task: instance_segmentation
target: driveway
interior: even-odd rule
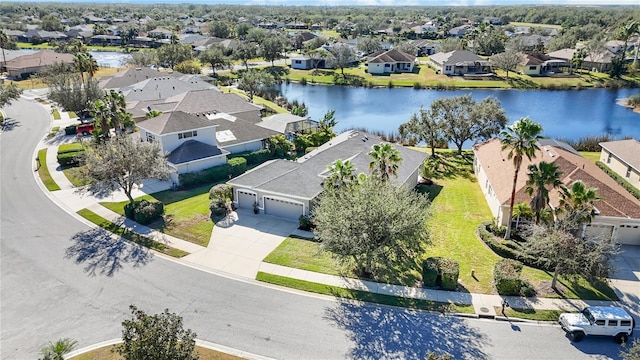
[[[614,273],[610,278],[610,284],[616,291],[620,299],[625,303],[625,307],[632,312],[640,322],[640,246],[628,245],[623,245],[621,248],[621,253],[617,255],[613,262],[614,269]]]
[[[263,214],[255,214],[250,210],[239,209],[229,216],[217,223],[213,230],[209,244],[206,249],[191,254],[183,258],[184,261],[239,276],[254,279],[258,271],[261,262],[272,251],[288,236],[297,228],[299,223]]]

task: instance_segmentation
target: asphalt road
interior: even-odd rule
[[[158,312],[166,308],[183,316],[185,325],[195,331],[200,339],[278,359],[424,359],[426,351],[449,352],[457,359],[554,359],[615,358],[620,348],[609,339],[587,339],[577,344],[570,343],[559,327],[469,319],[418,311],[339,301],[267,287],[252,281],[243,281],[201,271],[113,240],[79,221],[54,204],[39,188],[34,177],[34,148],[48,129],[48,113],[34,101],[22,99],[4,109],[13,127],[0,135],[1,182],[0,203],[0,359],[36,359],[41,346],[63,337],[75,338],[81,347],[119,337],[122,320],[129,316],[128,307],[132,303],[149,312]]]

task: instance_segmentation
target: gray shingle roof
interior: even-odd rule
[[[486,61],[486,60],[471,52],[466,50],[455,50],[450,52],[444,53],[437,53],[430,56],[430,60],[438,64],[442,65],[447,64],[454,65],[458,63],[470,61]]]
[[[205,82],[194,79],[188,81],[182,81],[170,76],[152,78],[139,82],[133,85],[121,88],[121,92],[125,97],[127,101],[141,101],[159,99],[166,99],[176,95],[194,90],[213,89],[213,86]]]
[[[102,78],[99,82],[100,87],[104,89],[118,89],[130,86],[145,80],[158,77],[179,77],[184,74],[177,72],[161,72],[157,70],[146,67],[140,68],[131,68],[108,77]]]
[[[176,110],[193,114],[200,113],[208,113],[221,112],[233,115],[237,115],[243,113],[253,113],[256,115],[245,118],[245,120],[255,122],[260,121],[260,111],[262,108],[247,101],[242,97],[231,93],[224,93],[216,89],[207,89],[205,90],[195,90],[173,96],[167,99],[167,102],[177,102]]]
[[[411,63],[415,61],[416,57],[412,55],[408,54],[396,49],[393,49],[382,53],[374,57],[369,60],[370,63],[381,63],[402,62],[409,62]]]
[[[328,167],[338,159],[349,160],[354,164],[357,173],[368,173],[371,159],[369,153],[374,145],[383,142],[380,138],[374,135],[355,131],[347,131],[297,161],[277,160],[265,164],[231,180],[230,184],[302,199],[312,199],[323,191],[322,184]],[[402,160],[399,164],[397,182],[401,184],[407,181],[416,169],[423,164],[428,154],[413,150],[394,144],[394,147],[400,151]]]
[[[155,134],[160,135],[184,131],[195,130],[215,126],[215,124],[209,120],[179,111],[164,113],[158,116],[138,123],[137,126]]]
[[[194,140],[187,140],[171,152],[167,158],[167,161],[173,164],[179,164],[201,159],[220,155],[224,154],[228,154],[228,152],[220,149],[220,148]]]

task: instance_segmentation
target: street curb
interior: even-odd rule
[[[493,319],[497,321],[510,322],[514,322],[527,323],[534,324],[549,325],[553,325],[557,323],[553,321],[548,321],[534,320],[518,318],[512,318],[504,316],[497,316]]]
[[[275,360],[275,359],[229,347],[222,345],[198,339],[196,339],[195,342],[197,346],[221,352],[249,360]],[[101,348],[121,343],[124,341],[120,338],[117,338],[94,344],[77,350],[75,350],[65,355],[64,354],[64,359],[69,359],[82,354]]]

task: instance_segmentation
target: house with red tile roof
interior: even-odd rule
[[[596,214],[591,223],[586,226],[585,233],[589,235],[596,235],[600,234],[614,238],[620,244],[640,245],[640,202],[592,162],[582,157],[576,152],[558,145],[553,142],[545,142],[532,160],[524,158],[516,186],[515,203],[528,202],[532,199],[525,192],[528,166],[543,161],[557,165],[562,174],[562,182],[567,186],[580,179],[590,188],[596,188],[601,199],[594,208]],[[473,146],[474,160],[473,168],[485,198],[497,223],[502,226],[507,225],[514,170],[513,163],[507,156],[509,150],[502,150],[500,140],[495,138]],[[550,207],[558,207],[559,191],[553,189],[550,193]]]

